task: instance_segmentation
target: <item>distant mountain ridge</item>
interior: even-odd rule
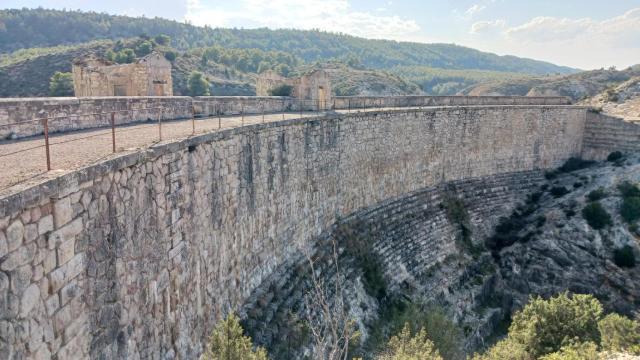
[[[214,45],[230,48],[252,48],[287,52],[299,57],[309,63],[333,59],[358,61],[364,66],[376,69],[389,69],[396,66],[426,66],[445,69],[469,69],[499,71],[537,75],[574,73],[578,70],[541,61],[510,56],[501,56],[451,44],[427,44],[365,39],[348,35],[305,30],[231,29],[200,27],[161,18],[139,18],[90,12],[39,9],[16,9],[0,10],[0,54],[22,49],[84,43],[95,40],[129,38],[145,34],[151,36],[165,34],[171,37],[175,48],[183,50]]]

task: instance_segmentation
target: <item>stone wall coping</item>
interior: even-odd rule
[[[0,98],[0,104],[6,103],[23,102],[53,102],[57,103],[64,102],[80,102],[84,100],[108,100],[112,101],[148,99],[155,100],[186,100],[193,99],[200,100],[231,99],[245,100],[248,99],[295,99],[291,97],[275,96],[198,96],[194,97],[186,96],[174,96],[168,97],[164,96],[132,96],[112,97],[105,96],[101,97],[50,97]],[[429,98],[442,99],[451,98],[460,99],[464,98],[495,99],[564,99],[569,100],[569,97],[555,96],[464,96],[460,95],[448,96],[416,95],[400,95],[396,96],[334,96],[334,98],[339,99],[392,98],[409,98],[413,99],[422,98]]]
[[[489,99],[489,98],[520,99],[565,99],[570,100],[570,98],[565,96],[525,96],[511,95],[507,96],[503,95],[483,95],[477,96],[455,95],[392,95],[388,96],[380,95],[373,95],[371,96],[335,96],[333,97],[339,99],[343,99],[372,98],[437,98],[441,99],[450,98],[484,98]]]
[[[193,97],[185,96],[174,96],[168,97],[164,96],[123,96],[121,97],[37,97],[15,98],[0,98],[0,105],[7,103],[42,102],[61,103],[76,103],[86,101],[106,100],[111,101],[120,101],[144,99],[157,100],[189,100]]]
[[[473,105],[469,106],[460,105],[456,106],[441,106],[418,109],[400,109],[384,110],[350,113],[334,113],[313,117],[299,118],[247,125],[203,134],[153,145],[147,148],[124,153],[116,154],[105,160],[76,169],[48,174],[41,178],[17,184],[4,190],[0,191],[0,218],[24,209],[37,205],[61,194],[69,194],[68,188],[78,187],[84,183],[101,177],[108,173],[151,159],[186,148],[225,139],[235,135],[250,133],[273,128],[301,125],[314,122],[348,118],[361,118],[400,113],[419,113],[433,112],[456,109],[505,109],[550,108],[582,109],[587,110],[589,106],[559,105]]]

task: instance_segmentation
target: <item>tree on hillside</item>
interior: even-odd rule
[[[238,318],[235,314],[230,314],[227,319],[218,323],[210,339],[205,353],[202,358],[206,360],[267,360],[267,356],[266,351],[262,348],[253,349],[253,345],[250,338],[243,335],[243,331]]]
[[[74,94],[73,81],[72,74],[67,72],[55,72],[53,76],[50,79],[49,88],[49,92],[50,96],[73,96]]]
[[[189,92],[191,96],[206,96],[210,95],[210,84],[201,72],[195,71],[190,74],[188,81]]]
[[[176,52],[172,51],[166,51],[164,55],[164,56],[167,60],[171,62],[175,61],[175,60],[177,56]]]
[[[153,44],[149,41],[144,41],[138,45],[135,50],[135,52],[138,57],[142,57],[147,55],[153,51]]]
[[[378,357],[378,360],[442,360],[442,358],[432,342],[429,338],[425,329],[420,330],[417,334],[412,335],[409,324],[406,324],[400,334],[392,337],[389,341],[386,353]]]
[[[154,37],[154,42],[159,45],[168,45],[171,43],[171,39],[169,36],[162,34]]]
[[[120,64],[131,63],[136,59],[136,55],[132,49],[127,48],[120,51],[116,54],[115,61]]]

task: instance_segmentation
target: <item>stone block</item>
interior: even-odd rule
[[[4,257],[8,252],[8,245],[6,237],[4,233],[5,232],[0,231],[0,258]]]
[[[39,235],[43,235],[50,231],[53,231],[54,228],[53,223],[53,217],[52,215],[48,215],[43,217],[38,221],[38,233]]]
[[[56,250],[57,256],[57,266],[61,266],[67,263],[75,254],[75,237],[70,238],[65,240],[58,246]]]
[[[45,302],[45,305],[48,316],[52,316],[59,308],[60,306],[58,293],[53,295],[49,296]]]
[[[33,259],[35,255],[36,251],[36,246],[34,242],[29,244],[25,245],[7,255],[0,265],[0,270],[7,271],[11,271],[19,267],[30,263]]]
[[[40,301],[40,291],[37,285],[32,284],[25,290],[20,301],[20,317],[26,318],[29,314],[36,306]]]
[[[77,281],[73,281],[63,287],[60,291],[60,306],[64,306],[70,301],[78,295],[80,290]]]
[[[55,314],[53,318],[54,330],[55,336],[58,337],[62,336],[66,327],[73,321],[72,310],[72,304],[68,304],[68,305],[60,308]]]
[[[42,263],[43,267],[44,274],[48,274],[57,267],[57,255],[55,250],[51,250],[43,249],[45,253],[44,258]]]
[[[37,224],[30,224],[26,226],[25,225],[25,230],[24,239],[26,243],[29,243],[37,239],[38,235],[38,231]]]
[[[6,239],[8,247],[8,251],[11,252],[17,249],[22,244],[24,236],[24,227],[20,219],[13,221],[7,228],[6,231]]]
[[[50,360],[52,357],[47,345],[45,344],[41,344],[38,348],[33,355],[33,360]]]
[[[53,208],[54,224],[56,229],[60,228],[72,220],[73,208],[72,210],[71,202],[69,197],[65,197],[53,203]]]
[[[70,240],[74,240],[76,235],[80,234],[83,230],[82,218],[76,218],[76,219],[64,226],[53,232],[49,234],[48,241],[48,248],[51,250],[55,249],[62,244]]]

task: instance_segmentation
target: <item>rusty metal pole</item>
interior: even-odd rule
[[[50,150],[49,137],[48,118],[44,118],[44,122],[43,127],[44,127],[45,145],[46,157],[47,171],[51,171]]]
[[[192,102],[191,108],[192,112],[192,135],[195,135],[195,120],[196,114],[195,110],[195,106]]]
[[[159,114],[158,121],[158,125],[159,137],[159,141],[162,141],[162,120],[161,122],[162,116],[162,111],[161,109]]]
[[[116,153],[116,149],[115,132],[115,112],[112,112],[111,115],[111,119],[112,145],[112,152],[115,153]]]

